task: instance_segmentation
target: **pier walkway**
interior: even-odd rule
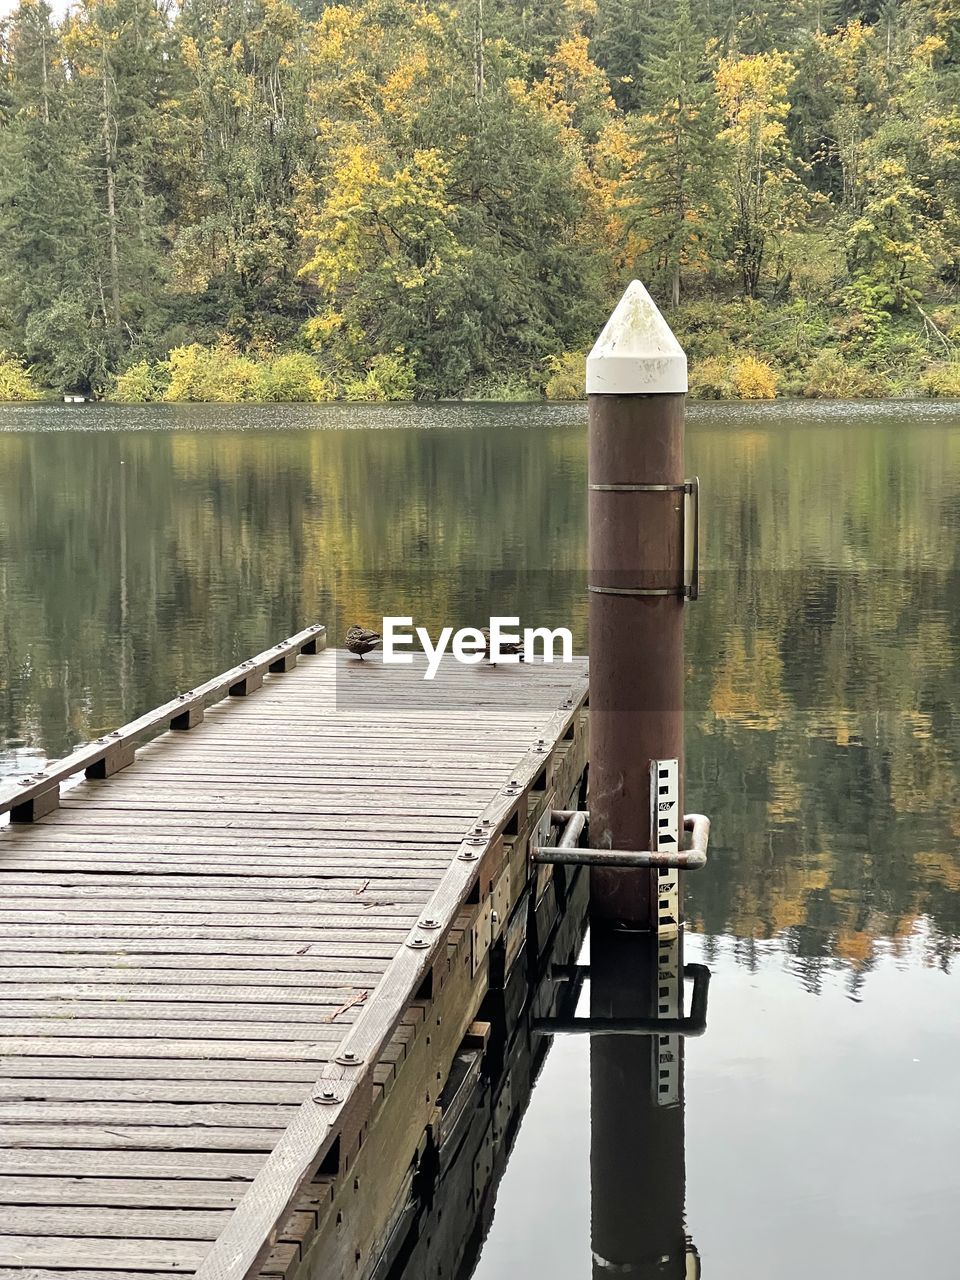
[[[549,828],[549,809],[566,805],[585,767],[586,663],[490,667],[444,662],[435,680],[423,681],[423,666],[384,666],[378,654],[361,663],[324,645],[323,628],[312,628],[35,775],[0,786],[0,812],[13,816],[0,841],[0,1280],[132,1280],[195,1272],[205,1279],[307,1275],[362,1277],[389,1227],[397,1192],[426,1126],[438,1120],[442,1084],[486,992],[491,950],[516,951],[511,929],[532,876],[528,843]]]

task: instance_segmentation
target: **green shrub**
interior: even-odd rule
[[[691,399],[729,399],[736,396],[732,369],[728,362],[718,357],[711,356],[695,361],[691,367],[689,377],[689,394]]]
[[[275,356],[257,367],[255,383],[252,390],[254,399],[272,402],[311,402],[333,399],[335,394],[333,384],[321,374],[315,360],[306,353],[293,352]]]
[[[107,398],[120,403],[149,403],[162,400],[169,383],[169,372],[166,362],[141,360],[117,375],[108,391]]]
[[[768,310],[760,303],[740,299],[726,302],[705,300],[684,304],[669,313],[668,320],[692,363],[710,358],[728,359],[731,351],[755,345],[755,332],[763,323]]]
[[[925,394],[932,397],[960,397],[960,361],[950,361],[930,366],[922,375],[920,379],[920,384]]]
[[[257,398],[256,391],[258,376],[257,366],[248,357],[241,355],[229,341],[224,340],[215,347],[205,347],[197,343],[173,349],[167,362],[170,376],[169,384],[163,398],[170,402],[236,403]]]
[[[543,390],[547,400],[581,400],[585,398],[586,368],[586,354],[578,352],[567,352],[562,355],[549,357],[547,364],[550,374]]]
[[[62,297],[48,307],[33,312],[26,323],[23,349],[36,377],[42,384],[67,392],[88,392],[105,386],[117,351],[116,338],[89,313],[89,302]]]
[[[836,349],[828,349],[821,352],[807,368],[802,387],[802,394],[808,398],[852,399],[857,398],[881,398],[889,394],[891,389],[890,383],[886,376],[845,357]]]
[[[500,375],[491,375],[473,382],[464,397],[468,400],[475,400],[499,402],[524,402],[539,401],[541,397],[539,390],[529,380],[516,372]]]
[[[0,401],[34,401],[40,398],[40,392],[34,385],[29,373],[20,359],[0,351]]]
[[[753,355],[748,354],[736,360],[733,365],[732,374],[734,390],[738,398],[752,400],[767,400],[776,398],[779,378],[777,373],[769,363]]]
[[[415,383],[415,376],[409,363],[399,352],[372,357],[366,376],[348,382],[344,388],[344,398],[348,401],[401,401],[412,399]]]

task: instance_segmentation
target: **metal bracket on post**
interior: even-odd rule
[[[680,1019],[683,1002],[683,980],[681,972],[681,952],[679,872],[677,868],[660,865],[655,874],[657,937],[657,1020],[661,1024],[652,1048],[653,1056],[652,1084],[656,1106],[672,1106],[680,1101],[680,1047],[678,1034],[667,1030],[666,1023]],[[651,843],[659,854],[679,849],[679,760],[673,758],[650,761],[650,785]]]
[[[621,587],[589,585],[588,591],[600,594],[641,597],[679,595],[686,599],[695,600],[699,598],[699,476],[678,484],[617,483],[590,483],[590,490],[598,492],[631,493],[675,493],[683,495],[682,519],[682,581],[675,587]]]
[[[677,759],[650,761],[650,784],[651,844],[658,855],[679,853],[680,836],[679,813],[679,763]],[[657,912],[657,931],[660,938],[676,936],[679,926],[679,901],[678,872],[675,866],[661,862],[656,870]]]
[[[692,836],[689,849],[643,850],[600,849],[576,846],[576,839],[589,819],[589,812],[556,810],[552,814],[553,820],[564,824],[564,831],[556,845],[533,844],[530,853],[531,861],[536,864],[546,863],[624,868],[677,868],[690,871],[700,869],[706,865],[710,825],[710,819],[700,814],[686,814],[683,820],[683,829]]]
[[[684,575],[683,593],[686,599],[693,601],[699,598],[699,477],[695,476],[683,484],[684,496],[683,553]]]

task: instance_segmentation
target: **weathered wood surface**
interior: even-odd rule
[[[583,666],[467,667],[447,662],[433,682],[422,681],[422,667],[389,667],[328,649],[265,676],[262,687],[211,707],[190,731],[170,731],[140,748],[131,767],[62,791],[58,808],[0,830],[0,1280],[122,1280],[126,1275],[287,1275],[331,1191],[317,1170],[339,1133],[352,1133],[391,1087],[424,1015],[414,998],[426,976],[465,954],[456,918],[516,815],[583,702],[587,686]],[[335,1088],[335,1106],[314,1100],[322,1087]],[[352,1050],[356,1065],[335,1059]]]

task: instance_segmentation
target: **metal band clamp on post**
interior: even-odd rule
[[[683,582],[676,588],[629,587],[625,588],[588,585],[588,591],[599,594],[636,597],[679,596],[695,601],[699,595],[699,476],[690,480],[677,484],[658,484],[632,483],[614,484],[594,483],[589,485],[590,490],[600,492],[675,492],[684,494],[683,533]]]

